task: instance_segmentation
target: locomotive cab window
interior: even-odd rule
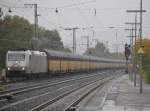
[[[25,54],[8,54],[8,61],[24,61],[25,59]]]

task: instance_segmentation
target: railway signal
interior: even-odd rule
[[[10,14],[12,11],[10,7],[8,11]]]
[[[126,71],[124,72],[128,73],[128,63],[129,57],[131,54],[131,47],[130,49],[131,46],[127,44],[125,44],[125,51],[126,63]]]
[[[129,56],[131,55],[131,46],[127,44],[125,44],[125,54],[126,60],[129,60]]]

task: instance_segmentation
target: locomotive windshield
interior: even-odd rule
[[[25,59],[25,55],[23,54],[8,54],[8,61],[24,61]]]

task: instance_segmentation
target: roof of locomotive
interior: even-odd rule
[[[31,52],[29,51],[8,51],[7,54],[31,54]]]
[[[113,59],[103,58],[97,57],[85,55],[76,54],[59,51],[57,51],[46,49],[43,50],[47,53],[48,57],[59,58],[69,59],[80,60],[89,60],[93,61],[108,62],[119,62],[122,63],[120,62],[124,63],[126,61],[122,60]]]
[[[7,54],[20,54],[18,53],[23,54],[27,54],[32,55],[30,54],[36,55],[47,56],[45,52],[38,51],[34,51],[28,50],[23,51],[19,50],[21,51],[8,51]]]

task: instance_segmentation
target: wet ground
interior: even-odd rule
[[[118,78],[117,78],[106,85],[103,89],[104,90],[98,90],[93,93],[88,99],[83,102],[85,103],[81,103],[81,105],[78,110],[81,111],[150,111],[150,85],[143,83],[143,94],[140,94],[139,89],[139,83],[135,88],[133,84],[135,84],[129,79],[128,75],[124,75]]]

